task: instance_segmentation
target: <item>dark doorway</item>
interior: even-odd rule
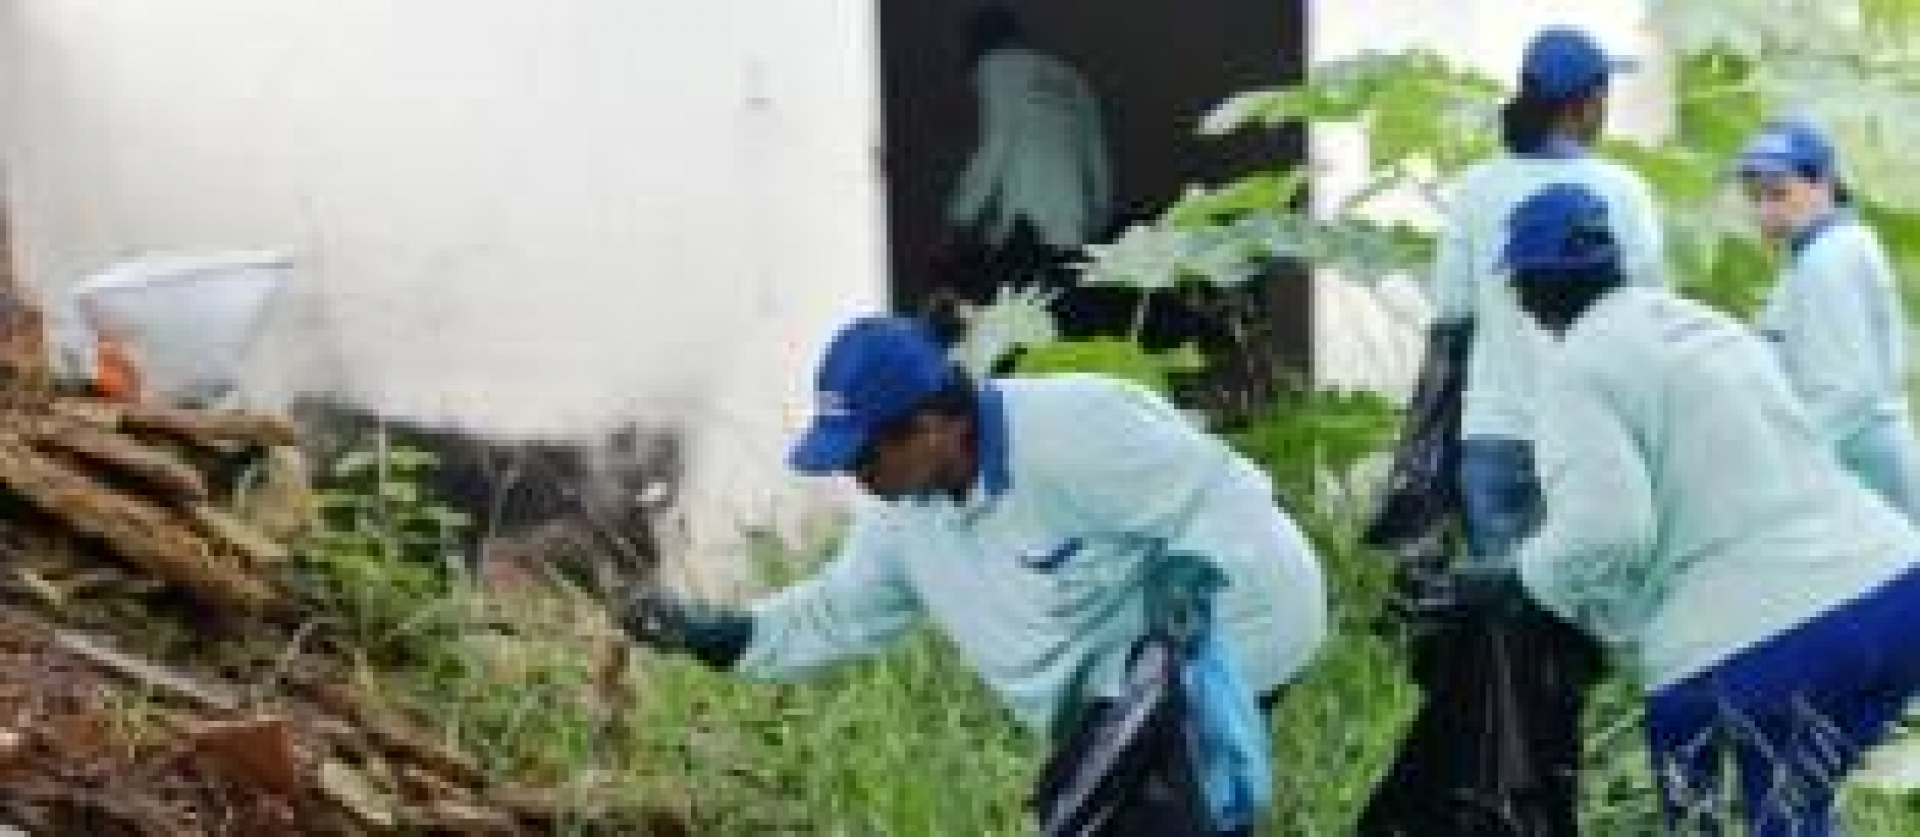
[[[1101,103],[1117,222],[1109,231],[1158,213],[1190,184],[1216,183],[1251,170],[1299,165],[1305,160],[1305,132],[1302,128],[1208,139],[1195,134],[1200,115],[1232,92],[1298,81],[1305,69],[1305,0],[1015,0],[1001,4],[1015,12],[1033,45],[1068,62],[1084,76]],[[915,0],[876,3],[881,23],[885,145],[894,307],[918,312],[935,289],[954,243],[946,216],[947,202],[980,137],[966,44],[969,22],[982,0]],[[1299,270],[1283,270],[1249,293],[1258,294],[1273,359],[1284,369],[1305,371],[1309,356],[1308,290]]]

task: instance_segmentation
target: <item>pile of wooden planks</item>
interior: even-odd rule
[[[0,404],[0,501],[6,502],[4,525],[53,543],[55,555],[105,551],[150,580],[176,589],[210,609],[234,616],[265,615],[279,605],[270,570],[288,557],[279,540],[289,534],[285,521],[250,520],[235,511],[246,505],[235,495],[233,473],[272,461],[276,451],[292,451],[299,440],[295,427],[276,418],[240,413],[120,404],[87,398],[35,397],[17,390]]]

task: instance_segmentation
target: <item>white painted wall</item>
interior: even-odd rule
[[[1525,3],[1508,0],[1322,0],[1309,13],[1309,60],[1317,62],[1351,56],[1366,50],[1387,51],[1422,46],[1511,85],[1527,42],[1540,27],[1563,24],[1585,26],[1610,49],[1640,59],[1640,70],[1617,80],[1609,100],[1609,132],[1652,141],[1672,128],[1671,72],[1647,19],[1648,0],[1535,0]],[[1385,283],[1381,293],[1353,287],[1341,277],[1323,272],[1315,278],[1315,377],[1326,383],[1405,392],[1417,371],[1427,313],[1417,287],[1424,277],[1398,277]],[[1312,194],[1317,211],[1330,212],[1366,183],[1367,138],[1357,126],[1316,127],[1310,139],[1310,160],[1315,169]],[[1410,194],[1389,194],[1366,203],[1364,210],[1373,217],[1432,226],[1437,218],[1425,200]]]
[[[259,397],[272,402],[298,391],[340,390],[399,414],[527,435],[587,433],[630,415],[694,430],[690,550],[707,561],[729,554],[738,527],[805,517],[822,493],[783,474],[784,441],[806,416],[811,361],[835,323],[884,301],[882,204],[877,175],[878,107],[874,21],[864,0],[648,2],[620,0],[10,0],[0,22],[6,182],[25,276],[44,292],[139,252],[185,249],[282,249],[297,258],[301,273],[253,378]]]
[[[702,566],[726,568],[741,526],[800,521],[821,508],[822,487],[796,484],[780,468],[783,443],[806,415],[808,371],[820,343],[840,319],[884,300],[884,228],[877,165],[879,105],[873,0],[638,2],[627,0],[12,0],[0,7],[0,139],[25,276],[44,291],[128,256],[175,249],[285,249],[302,269],[255,371],[255,392],[268,403],[311,389],[342,391],[397,413],[524,435],[583,434],[630,416],[694,429],[687,549]],[[1530,32],[1551,22],[1583,23],[1630,52],[1657,59],[1640,0],[1598,3],[1575,0],[1344,0],[1314,4],[1309,42],[1314,60],[1421,43],[1508,79]],[[1322,380],[1396,388],[1409,382],[1418,359],[1421,298],[1404,286],[1384,299],[1320,279],[1316,337]],[[1317,201],[1336,203],[1360,182],[1366,146],[1357,131],[1318,130],[1312,144]],[[1643,136],[1665,128],[1665,71],[1657,63],[1620,86],[1614,127]],[[1415,202],[1391,197],[1371,207],[1384,216],[1431,221]]]

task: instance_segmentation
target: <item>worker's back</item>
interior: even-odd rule
[[[955,223],[979,227],[987,241],[1003,244],[1021,219],[1031,223],[1044,245],[1068,249],[1092,241],[1106,223],[1111,209],[1111,185],[1099,104],[1091,87],[1078,71],[1058,57],[1027,48],[1013,47],[993,51],[981,59],[974,78],[981,105],[981,142],[957,185],[948,213]]]
[[[814,581],[776,594],[758,609],[761,631],[739,665],[743,673],[772,680],[872,649],[925,613],[1023,722],[1044,729],[1078,689],[1104,698],[1120,694],[1129,651],[1146,629],[1139,581],[1154,555],[1185,553],[1208,559],[1227,575],[1218,610],[1225,638],[1247,687],[1264,694],[1289,681],[1305,666],[1327,633],[1324,581],[1309,541],[1276,504],[1267,476],[1216,438],[1201,431],[1166,401],[1130,384],[1087,374],[996,379],[985,390],[979,441],[985,476],[965,501],[935,498],[874,504],[859,515],[839,557]]]
[[[1518,203],[1549,185],[1572,183],[1589,187],[1606,203],[1612,231],[1621,248],[1624,275],[1631,284],[1654,285],[1664,283],[1660,229],[1649,190],[1635,174],[1620,165],[1586,152],[1572,156],[1503,155],[1477,164],[1459,177],[1448,195],[1446,221],[1429,289],[1440,320],[1473,320],[1475,329],[1463,418],[1463,433],[1470,437],[1529,438],[1530,403],[1538,387],[1536,358],[1543,352],[1544,337],[1519,310],[1499,259],[1509,234],[1508,220]]]
[[[1920,539],[1904,518],[1845,471],[1823,442],[1762,342],[1743,327],[1705,307],[1656,289],[1624,288],[1605,297],[1571,329],[1553,360],[1540,415],[1542,469],[1549,503],[1582,503],[1619,508],[1589,511],[1589,520],[1634,521],[1633,506],[1646,506],[1636,533],[1598,540],[1623,548],[1597,551],[1606,566],[1562,568],[1559,579],[1528,577],[1560,592],[1560,607],[1610,639],[1630,643],[1637,651],[1650,688],[1683,678],[1893,578],[1920,558]],[[1569,473],[1600,461],[1629,464],[1607,481],[1585,481],[1585,495],[1598,486],[1609,496],[1568,496]]]

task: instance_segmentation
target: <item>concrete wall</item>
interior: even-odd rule
[[[15,0],[0,7],[0,142],[24,278],[45,291],[141,252],[188,249],[283,249],[299,260],[300,281],[278,314],[252,381],[256,398],[275,403],[302,392],[338,392],[392,413],[515,435],[587,435],[629,417],[686,430],[691,438],[687,549],[701,565],[724,569],[741,526],[809,518],[827,492],[781,473],[782,446],[807,411],[806,378],[817,347],[840,317],[882,304],[886,247],[878,152],[880,111],[875,5],[861,0],[656,2],[614,0]],[[1549,22],[1585,23],[1628,51],[1654,57],[1643,2],[1346,0],[1315,3],[1306,16],[1313,59],[1423,43],[1507,79],[1530,32]],[[1418,350],[1419,294],[1357,294],[1322,277],[1315,336],[1322,380],[1394,387],[1409,381]],[[1316,201],[1335,203],[1360,182],[1366,146],[1358,132],[1329,128],[1312,138]],[[1614,127],[1646,136],[1665,126],[1664,72],[1657,64],[1620,87]],[[1418,202],[1392,196],[1372,206],[1380,214],[1431,221]]]
[[[879,116],[872,7],[859,0],[654,2],[623,0],[11,0],[0,13],[6,184],[25,279],[49,291],[121,258],[158,250],[264,248],[291,252],[301,269],[253,378],[255,396],[273,403],[300,392],[337,391],[395,414],[517,435],[590,434],[627,417],[688,430],[693,445],[688,507],[695,556],[726,556],[738,527],[804,516],[822,493],[783,476],[783,443],[808,410],[807,380],[817,348],[841,317],[883,304],[884,223],[876,163]]]

